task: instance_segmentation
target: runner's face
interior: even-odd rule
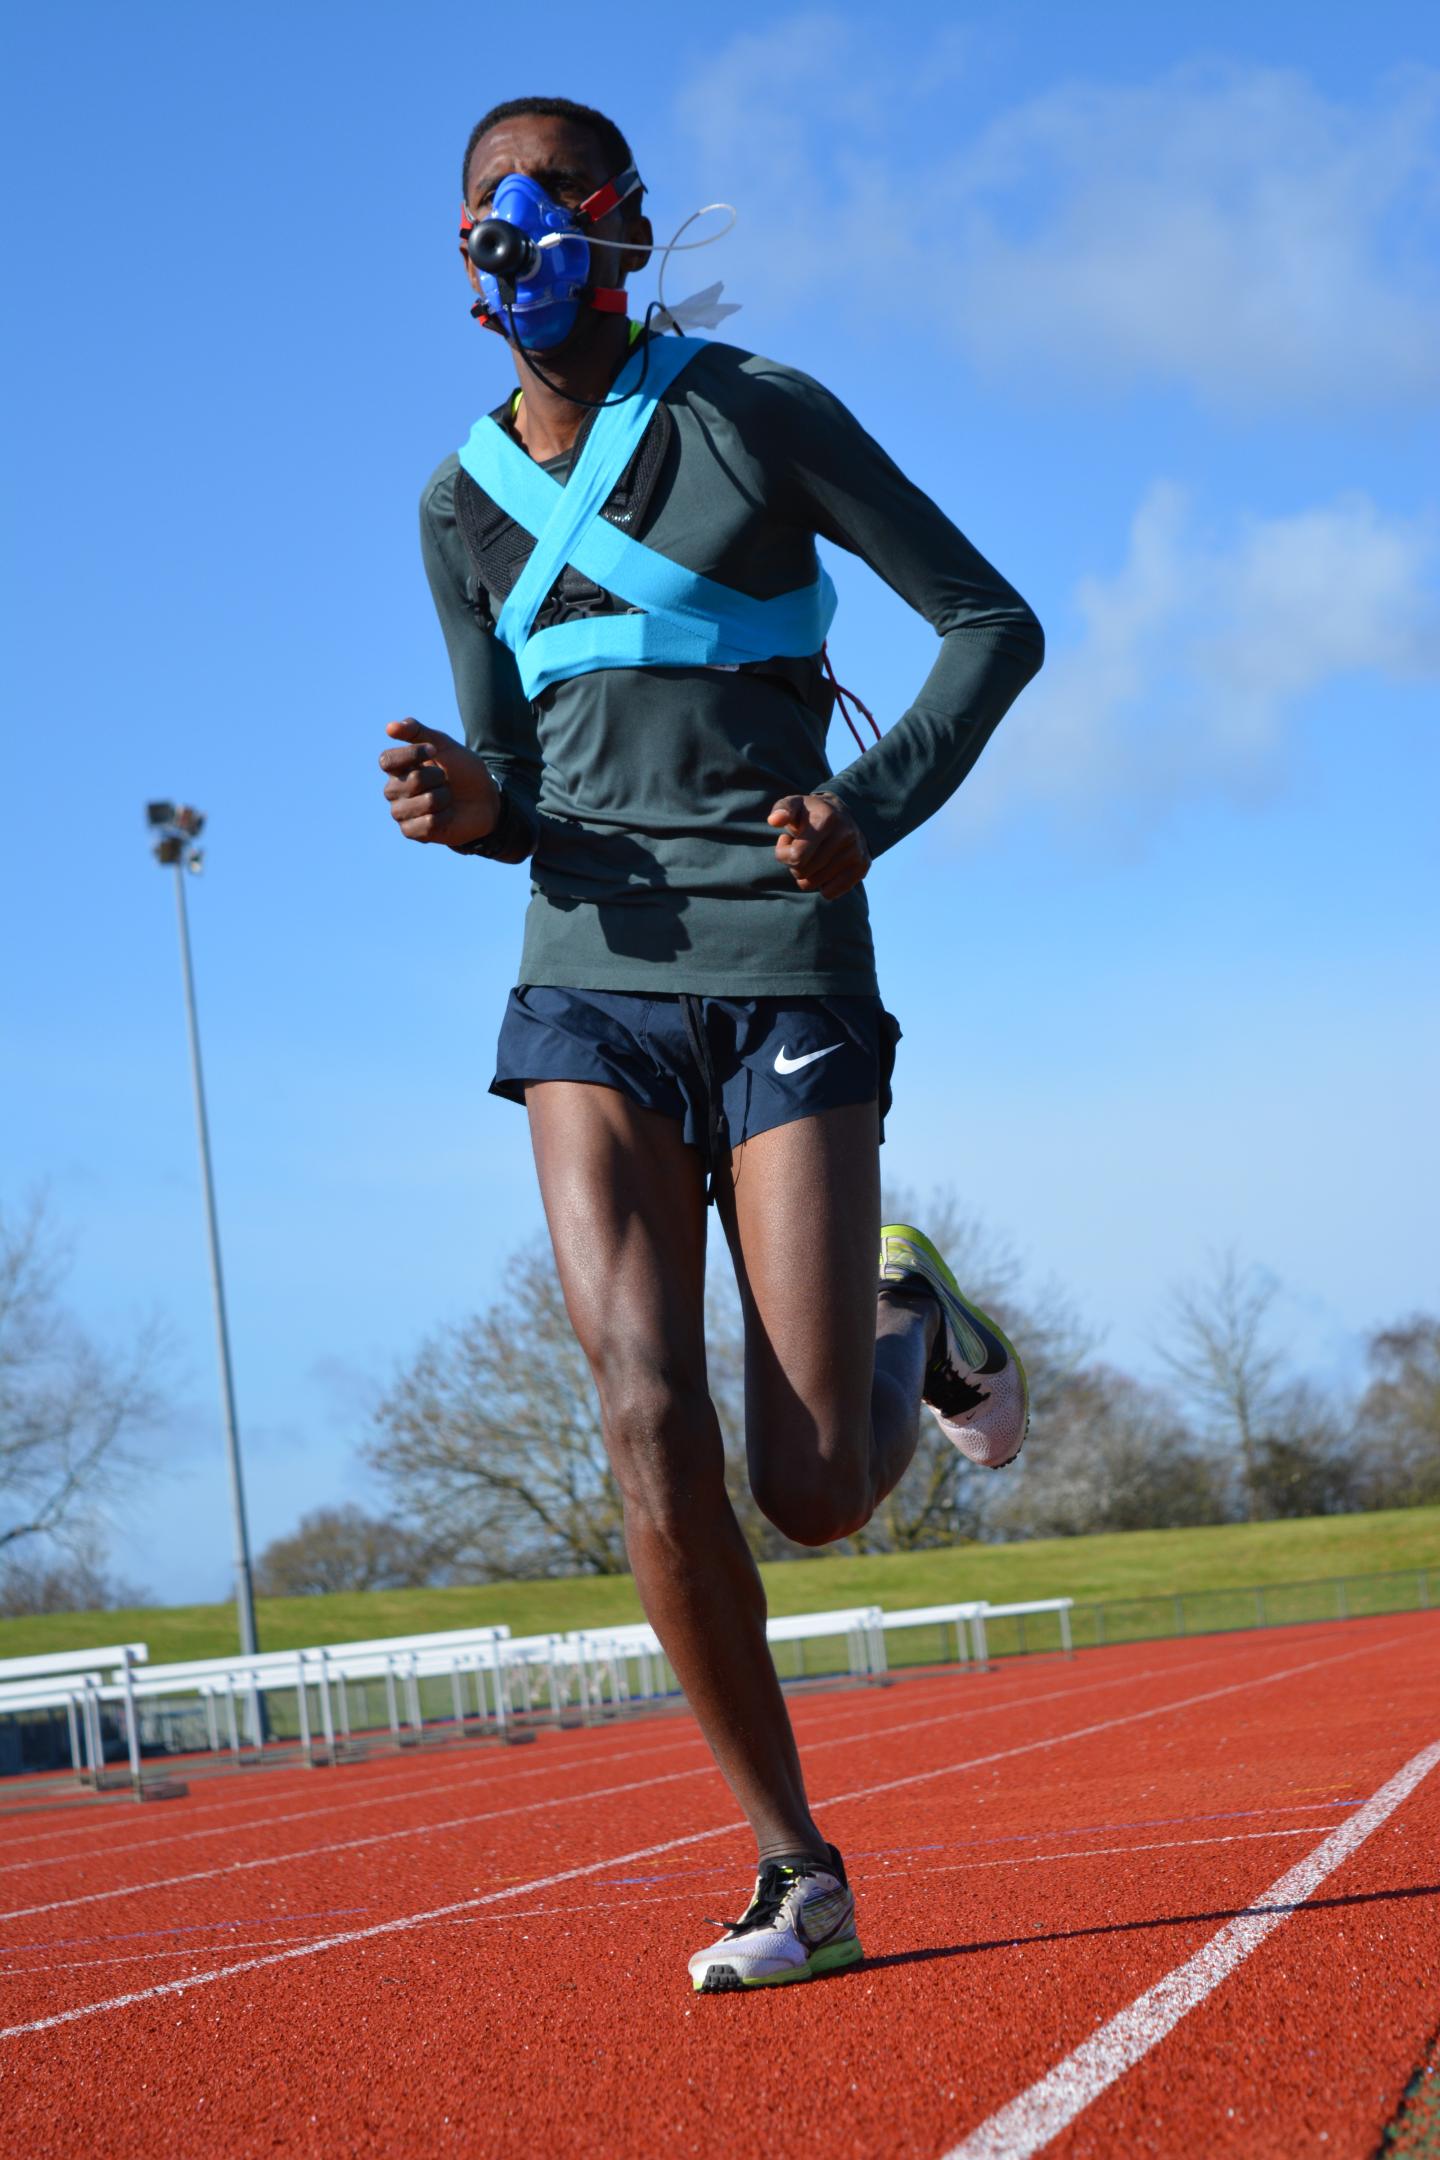
[[[488,214],[495,187],[509,173],[520,173],[535,180],[557,204],[574,211],[614,174],[599,142],[588,129],[574,122],[549,116],[522,115],[497,123],[474,147],[467,176],[466,204],[476,219]],[[594,230],[601,238],[650,240],[648,220],[632,215],[632,206],[620,205],[596,223]],[[644,255],[624,256],[608,249],[597,252],[594,275],[598,284],[620,284],[625,273],[643,265]],[[479,292],[478,275],[462,245],[470,285]]]

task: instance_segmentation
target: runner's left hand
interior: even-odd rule
[[[795,794],[779,799],[767,817],[767,824],[783,828],[775,850],[778,861],[790,869],[800,891],[817,891],[826,900],[836,899],[863,880],[871,864],[870,851],[851,813],[834,798],[813,794]]]

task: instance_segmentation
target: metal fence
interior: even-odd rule
[[[1327,1622],[1440,1608],[1440,1564],[1433,1566],[1366,1574],[1075,1603],[1067,1613],[1074,1650],[1145,1641]],[[146,1702],[138,1704],[140,1741],[147,1755],[188,1753],[215,1747],[222,1714],[215,1704]],[[63,1711],[0,1718],[0,1773],[59,1767],[65,1756]],[[985,1653],[989,1660],[1059,1652],[1066,1647],[1057,1612],[986,1610]],[[410,1693],[401,1745],[417,1745],[459,1723],[453,1675],[421,1675],[407,1683]],[[844,1638],[776,1641],[773,1652],[782,1683],[845,1677],[853,1673],[853,1657]],[[369,1738],[382,1739],[395,1716],[383,1681],[349,1680],[343,1708],[344,1752],[363,1752]],[[956,1663],[957,1635],[953,1623],[897,1627],[887,1638],[887,1658],[892,1670]],[[295,1703],[281,1691],[270,1704],[272,1738],[293,1741],[303,1737]],[[108,1710],[102,1739],[107,1760],[123,1752],[121,1731]],[[673,1677],[664,1670],[660,1689],[673,1688]],[[516,1709],[527,1712],[530,1704],[517,1698]]]
[[[1440,1608],[1440,1564],[1436,1566],[1297,1582],[1201,1590],[1075,1604],[1068,1615],[1076,1650],[1153,1639],[1224,1633]],[[1056,1616],[1045,1614],[986,1619],[990,1658],[1057,1651],[1062,1647]],[[892,1646],[891,1665],[926,1664],[955,1656],[953,1639],[937,1628],[931,1640],[917,1631],[915,1640]]]

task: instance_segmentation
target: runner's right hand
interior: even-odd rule
[[[396,742],[380,754],[379,764],[387,776],[384,793],[404,837],[418,842],[438,842],[458,849],[493,832],[500,815],[500,793],[484,761],[450,736],[408,718],[387,724],[387,732]]]

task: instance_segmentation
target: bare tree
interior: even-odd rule
[[[1269,1519],[1344,1513],[1362,1505],[1363,1488],[1355,1443],[1356,1422],[1353,1406],[1303,1379],[1277,1386],[1267,1407],[1255,1454],[1255,1512]]]
[[[540,1240],[509,1262],[509,1288],[491,1308],[422,1343],[379,1403],[365,1458],[384,1478],[398,1514],[453,1577],[499,1578],[565,1572],[615,1572],[627,1569],[621,1500],[606,1459],[598,1403],[587,1363],[570,1326],[549,1246]],[[707,1378],[724,1439],[727,1489],[751,1548],[763,1559],[799,1552],[762,1516],[750,1491],[745,1452],[743,1331],[733,1278],[723,1258],[709,1277],[707,1302]]]
[[[966,1287],[1021,1348],[1032,1383],[1032,1437],[1019,1465],[998,1475],[969,1466],[922,1413],[914,1463],[871,1522],[840,1550],[903,1550],[965,1541],[1213,1522],[1232,1514],[1231,1487],[1240,1483],[1247,1515],[1325,1512],[1352,1503],[1345,1419],[1315,1391],[1285,1380],[1264,1328],[1276,1290],[1271,1278],[1226,1256],[1207,1282],[1178,1291],[1169,1362],[1196,1418],[1168,1395],[1094,1361],[1095,1340],[1055,1284],[1029,1285],[1013,1248],[942,1190],[918,1214]],[[538,1245],[511,1262],[508,1290],[489,1310],[420,1346],[380,1403],[367,1453],[424,1553],[442,1553],[452,1574],[498,1578],[562,1572],[617,1572],[626,1568],[621,1501],[607,1465],[594,1384],[566,1316],[549,1249]],[[711,1274],[707,1318],[708,1377],[725,1441],[727,1486],[747,1540],[761,1559],[797,1552],[758,1512],[745,1467],[743,1326],[724,1258]],[[907,1195],[890,1193],[885,1210],[891,1219],[916,1212]]]
[[[1092,1364],[1069,1377],[1057,1390],[1032,1436],[1024,1477],[1001,1493],[991,1516],[992,1531],[1006,1537],[1072,1536],[1144,1528],[1202,1524],[1223,1520],[1228,1509],[1224,1469],[1186,1422],[1174,1401],[1161,1390],[1148,1388],[1112,1368]]]
[[[70,1256],[38,1200],[18,1218],[0,1214],[0,1551],[90,1530],[96,1513],[136,1465],[135,1441],[159,1418],[161,1406],[155,1375],[162,1340],[155,1324],[141,1329],[127,1352],[111,1351],[92,1340],[67,1311],[60,1296]]]
[[[41,1552],[31,1547],[13,1549],[0,1563],[0,1618],[29,1617],[59,1612],[94,1612],[137,1609],[152,1602],[150,1592],[111,1573],[99,1542],[81,1535],[75,1539],[73,1550]]]
[[[550,1253],[538,1245],[511,1260],[506,1291],[489,1309],[422,1343],[381,1400],[365,1456],[389,1486],[396,1509],[426,1541],[450,1551],[456,1569],[491,1580],[567,1572],[612,1574],[626,1569],[620,1496],[606,1461],[597,1401],[586,1362],[569,1324]]]
[[[354,1503],[308,1511],[291,1534],[268,1543],[256,1564],[256,1591],[264,1597],[284,1597],[416,1587],[432,1582],[445,1570],[448,1554],[400,1522],[367,1514]]]
[[[1269,1319],[1279,1284],[1267,1270],[1241,1262],[1233,1248],[1214,1258],[1206,1276],[1180,1284],[1171,1293],[1168,1338],[1159,1352],[1183,1398],[1214,1437],[1229,1443],[1238,1455],[1243,1512],[1249,1521],[1263,1512],[1259,1456],[1267,1424],[1274,1418],[1281,1393],[1281,1355],[1269,1338]]]
[[[1367,1505],[1384,1507],[1440,1503],[1440,1317],[1418,1314],[1372,1336],[1367,1349],[1373,1377],[1360,1403],[1357,1416]]]

